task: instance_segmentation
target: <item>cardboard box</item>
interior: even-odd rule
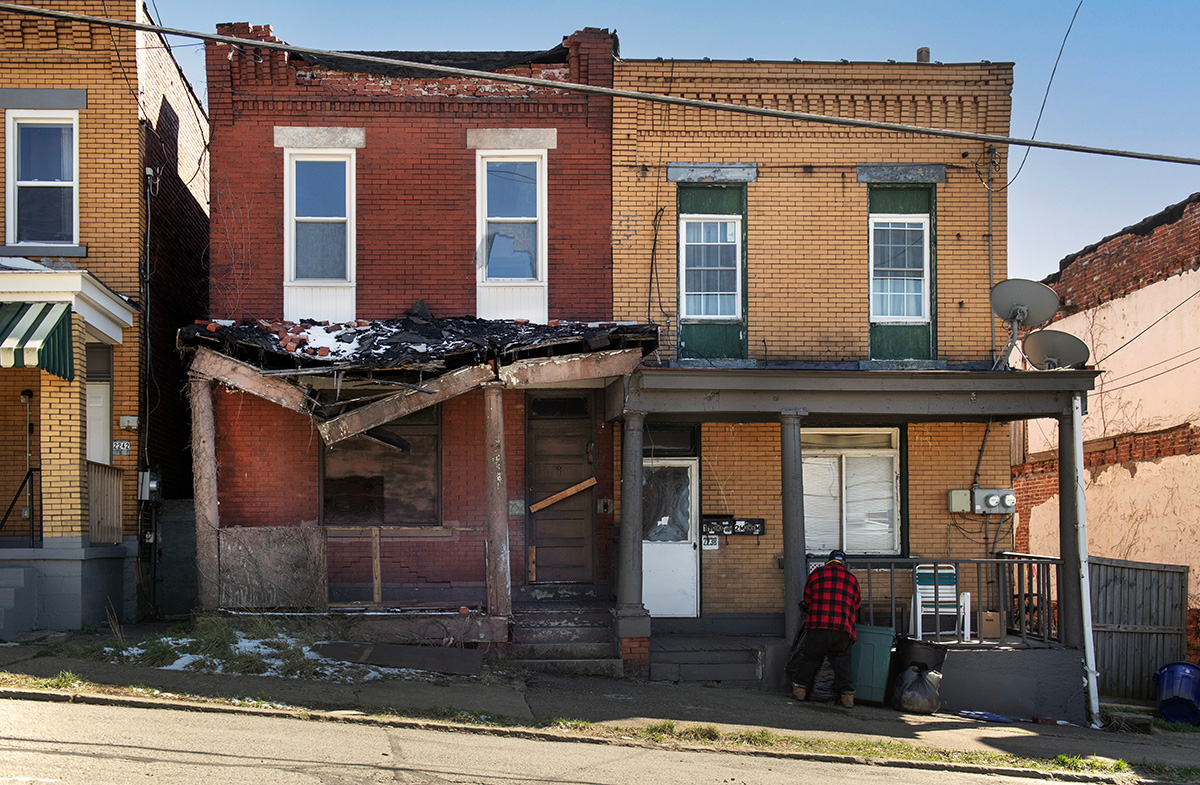
[[[981,638],[998,640],[1002,637],[1001,614],[995,611],[986,611],[982,613],[980,636]]]

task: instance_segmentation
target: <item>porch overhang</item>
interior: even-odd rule
[[[8,258],[0,262],[0,303],[67,303],[72,312],[80,314],[84,319],[89,335],[99,341],[110,344],[122,344],[124,328],[132,326],[137,307],[102,283],[88,271],[72,267],[53,267],[22,258]]]
[[[68,381],[74,379],[70,307],[63,303],[0,303],[0,367],[39,368]]]
[[[987,422],[1061,416],[1071,411],[1072,395],[1093,390],[1099,370],[1019,371],[966,371],[751,369],[644,368],[627,380],[624,408],[644,412],[649,422],[778,421],[782,412],[803,412],[805,425],[830,424],[925,422]]]

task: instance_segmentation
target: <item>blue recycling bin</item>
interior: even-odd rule
[[[1153,675],[1157,686],[1158,714],[1164,721],[1175,723],[1200,724],[1200,667],[1187,662],[1175,662],[1165,666]]]

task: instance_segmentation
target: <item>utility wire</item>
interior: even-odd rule
[[[1096,359],[1096,364],[1106,361],[1144,334],[1175,311],[1200,294],[1200,288],[1178,304],[1163,314],[1152,323],[1101,359]]]
[[[526,77],[386,58],[377,56],[300,47],[284,43],[251,40],[72,13],[1,2],[0,10],[27,15],[48,17],[191,38],[245,47],[321,57],[337,57],[356,62],[405,67],[438,73],[618,98],[623,98],[783,119],[978,141],[988,143],[1042,148],[1101,155],[1200,166],[1199,158],[1103,148],[910,125],[832,116],[725,103]]]

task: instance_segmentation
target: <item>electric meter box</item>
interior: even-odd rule
[[[972,492],[973,514],[1011,514],[1016,512],[1016,499],[1012,489],[974,489]]]
[[[948,490],[948,510],[952,513],[968,513],[972,512],[971,499],[971,490],[960,489],[960,490]]]

